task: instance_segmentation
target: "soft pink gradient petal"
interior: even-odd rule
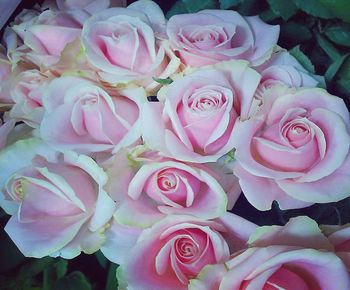
[[[350,169],[350,155],[348,155],[345,160],[343,164],[336,170],[331,174],[319,180],[311,182],[299,182],[292,180],[287,179],[277,181],[280,188],[285,191],[288,195],[296,198],[302,201],[309,202],[313,202],[324,203],[338,201],[347,197],[350,189],[349,171]]]
[[[249,246],[254,247],[267,247],[273,245],[300,246],[299,247],[307,248],[322,249],[328,251],[333,251],[334,249],[330,242],[328,240],[323,234],[314,220],[306,216],[300,216],[295,218],[291,218],[285,226],[267,226],[258,228],[256,232],[249,238]]]
[[[23,254],[28,257],[42,258],[58,250],[63,247],[72,240],[86,220],[86,216],[81,214],[76,216],[65,217],[58,219],[55,217],[40,219],[34,222],[28,223],[23,223],[18,221],[16,216],[13,216],[9,221],[5,227],[5,230]]]
[[[137,227],[134,227],[118,224],[115,220],[105,232],[106,236],[106,242],[102,245],[101,250],[105,257],[114,263],[122,264],[129,259],[129,252],[134,246],[141,232],[141,229]]]
[[[267,24],[261,20],[258,16],[252,16],[244,18],[249,24],[253,32],[254,36],[254,41],[255,47],[254,54],[252,55],[250,60],[255,64],[259,64],[263,61],[265,61],[260,59],[267,55],[272,53],[272,50],[277,43],[279,37],[280,29],[279,25],[271,25]]]
[[[257,229],[257,225],[241,217],[229,212],[227,212],[220,217],[216,221],[223,225],[227,231],[222,233],[230,248],[230,252],[233,253],[244,249],[247,247],[249,238]]]
[[[313,204],[312,200],[309,202],[303,201],[293,197],[293,195],[287,195],[278,185],[275,180],[268,178],[264,177],[260,177],[252,174],[248,171],[243,168],[240,164],[237,164],[234,169],[234,174],[239,178],[239,182],[242,189],[243,193],[250,203],[260,210],[267,210],[271,209],[272,203],[275,199],[277,201],[281,209],[286,209],[301,208],[309,206]]]
[[[24,41],[29,41],[29,37],[33,37],[37,38],[40,42],[42,47],[45,49],[48,54],[52,55],[59,56],[67,44],[73,41],[80,36],[81,30],[72,28],[44,25],[36,25],[29,28],[28,33]]]
[[[242,167],[252,174],[257,176],[271,178],[279,179],[288,178],[293,178],[298,177],[303,175],[303,173],[297,172],[289,172],[274,170],[265,166],[261,164],[252,156],[251,149],[251,143],[253,139],[254,135],[258,134],[262,127],[264,123],[264,119],[252,119],[236,123],[235,140],[235,149],[236,147],[235,159],[237,159]]]

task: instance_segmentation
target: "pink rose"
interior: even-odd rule
[[[243,17],[235,11],[217,10],[204,10],[197,13],[191,14],[175,15],[170,18],[167,27],[167,33],[174,50],[178,51],[181,61],[186,65],[196,67],[215,63],[226,60],[235,59],[243,59],[248,60],[256,65],[261,63],[268,58],[277,42],[279,34],[279,26],[272,26],[265,23],[257,16],[251,17]]]
[[[24,44],[16,49],[17,52],[23,60],[32,62],[38,66],[50,66],[58,62],[62,51],[68,43],[72,42],[80,36],[81,32],[82,24],[89,16],[89,14],[81,10],[76,10],[67,12],[63,12],[48,10],[44,10],[40,15],[33,19],[28,20],[12,27],[12,28],[18,35],[22,39]]]
[[[255,228],[252,224],[232,214],[231,213],[227,219],[231,221],[231,226],[236,236],[231,236],[231,241],[234,247],[230,249],[228,243],[222,235],[231,231],[230,226],[225,226],[219,221],[208,221],[202,220],[189,216],[176,215],[167,217],[154,225],[150,228],[143,231],[139,237],[135,246],[130,250],[129,254],[122,264],[121,267],[127,281],[129,289],[149,289],[156,290],[160,289],[175,290],[187,289],[189,279],[196,277],[199,272],[205,265],[225,262],[229,258],[230,252],[243,248],[247,238],[245,235],[248,228],[252,229]],[[240,235],[243,231],[244,235]]]
[[[43,139],[60,150],[66,148],[87,152],[92,152],[118,150],[122,147],[130,145],[140,137],[140,132],[139,107],[146,98],[143,88],[119,90],[114,89],[110,95],[104,90],[93,83],[81,78],[75,77],[61,77],[52,81],[47,88],[43,101],[45,112],[40,128],[40,134]]]
[[[207,219],[215,218],[225,213],[227,204],[227,196],[220,184],[203,168],[192,167],[186,164],[174,161],[166,161],[162,162],[155,162],[143,165],[137,172],[130,182],[127,190],[127,194],[115,214],[115,218],[119,223],[137,226],[146,227],[151,225],[162,218],[166,215],[183,214],[193,215],[200,218]]]
[[[125,7],[127,2],[126,0],[56,0],[57,8],[60,10],[64,11],[78,9],[82,9],[93,15],[93,14],[108,8],[111,7]],[[49,8],[51,3],[49,1]]]
[[[105,9],[109,8],[110,4],[110,0],[56,0],[57,5],[58,9],[62,10],[62,11],[78,9],[83,9],[92,15],[95,13]]]
[[[9,60],[6,56],[5,54],[1,53],[1,44],[0,47],[0,107],[10,105],[14,102],[13,101],[10,94],[11,78],[11,64]]]
[[[111,8],[95,15],[85,22],[82,35],[82,42],[85,48],[87,57],[89,61],[99,72],[101,79],[109,83],[114,84],[134,82],[139,85],[146,87],[147,91],[152,91],[160,85],[156,82],[151,77],[167,78],[177,70],[179,62],[165,42],[161,43],[155,34],[163,34],[165,23],[165,19],[163,13],[157,4],[151,1],[139,1],[134,3],[127,8]]]
[[[0,190],[4,188],[8,180],[17,172],[23,168],[31,166],[33,158],[37,155],[43,156],[45,159],[55,160],[57,152],[53,150],[39,138],[32,137],[33,129],[25,124],[19,124],[13,129],[15,122],[14,120],[8,120],[1,128],[3,134],[1,138],[1,141],[5,147],[0,152],[0,168],[7,168],[0,173]],[[4,209],[7,214],[15,215],[18,210],[18,203],[12,201],[14,200],[5,199],[1,190],[0,193],[0,206]],[[12,132],[3,132],[9,130]],[[11,159],[11,162],[7,161]]]
[[[20,169],[7,181],[4,192],[6,199],[18,204],[18,210],[10,219],[5,228],[7,233],[25,256],[40,258],[48,255],[72,258],[78,255],[82,250],[86,253],[92,253],[98,250],[104,241],[103,229],[111,218],[115,209],[115,204],[103,189],[107,178],[104,172],[91,158],[71,152],[66,152],[63,157],[50,162],[42,157],[35,158],[31,166]]]
[[[17,75],[12,86],[11,94],[12,98],[15,102],[15,104],[10,112],[10,117],[16,119],[20,120],[25,122],[33,127],[36,127],[40,124],[44,110],[43,108],[42,99],[44,93],[47,85],[49,81],[49,77],[34,68],[33,70],[26,70],[22,72]]]
[[[205,267],[198,276],[196,280],[192,280],[189,287],[190,290],[246,290],[250,289],[259,290],[290,289],[307,290],[350,289],[350,280],[345,266],[341,261],[332,251],[332,247],[327,240],[321,233],[316,223],[305,217],[299,217],[291,220],[285,227],[274,226],[258,228],[256,234],[251,237],[249,243],[251,248],[236,254],[225,265],[214,265]]]
[[[239,61],[233,61],[222,63],[212,69],[202,69],[178,79],[163,89],[158,94],[158,98],[165,101],[159,103],[153,102],[145,104],[143,110],[143,137],[146,144],[165,155],[184,161],[195,162],[213,162],[233,149],[235,124],[238,118],[246,118],[249,112],[254,93],[260,80],[260,75],[248,66],[247,62]],[[157,124],[157,130],[153,129]]]
[[[199,165],[182,163],[171,159],[163,158],[156,152],[147,149],[143,144],[126,150],[121,150],[112,158],[102,163],[109,178],[105,188],[118,204],[118,208],[114,216],[118,223],[139,227],[147,227],[168,215],[177,214],[186,214],[205,219],[215,218],[224,214],[227,208],[232,209],[241,192],[238,181],[233,175],[231,170],[223,168],[216,164]]]
[[[3,123],[0,118],[0,150],[1,150],[6,147],[8,137],[11,131],[14,129],[15,125],[15,121],[11,119]]]
[[[280,48],[278,48],[272,55],[270,59],[265,62],[261,65],[255,68],[262,76],[258,89],[256,93],[256,97],[261,98],[265,90],[268,89],[277,84],[281,84],[285,85],[289,87],[316,87],[320,83],[324,82],[324,80],[321,76],[313,75],[306,71],[298,61],[291,55],[286,51]]]
[[[239,179],[243,191],[250,203],[260,210],[269,210],[274,199],[282,209],[288,209],[304,207],[316,203],[325,203],[337,201],[349,196],[350,188],[349,125],[349,113],[342,99],[329,94],[324,90],[316,88],[295,90],[278,86],[266,92],[263,98],[263,104],[255,117],[237,124],[236,147],[235,159],[238,161],[233,171]]]
[[[324,234],[328,236],[329,241],[334,247],[335,253],[341,258],[343,262],[347,267],[349,274],[350,272],[350,225],[349,223],[341,226],[336,225],[330,226],[332,225],[322,225],[320,226],[323,231]]]

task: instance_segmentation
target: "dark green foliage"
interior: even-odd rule
[[[288,20],[291,17],[297,12],[297,8],[293,1],[277,0],[268,0],[268,2],[272,11],[277,15],[282,17],[284,20]]]

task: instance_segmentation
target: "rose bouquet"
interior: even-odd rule
[[[280,25],[267,24],[257,16],[244,16],[233,10],[205,9],[192,13],[178,14],[166,19],[161,8],[150,0],[139,0],[126,7],[117,7],[122,1],[57,1],[21,11],[4,31],[0,55],[0,103],[2,114],[0,133],[0,205],[10,217],[5,227],[6,232],[25,257],[41,258],[49,256],[71,259],[81,254],[103,253],[103,257],[119,265],[117,272],[119,289],[152,290],[192,289],[205,290],[226,289],[249,290],[288,289],[311,290],[350,289],[350,227],[319,225],[309,217],[301,216],[273,225],[267,221],[256,225],[247,215],[239,216],[240,200],[244,198],[258,211],[298,210],[316,204],[336,203],[350,196],[350,114],[343,100],[324,89],[324,78],[305,69],[291,53],[276,44],[280,34]]]

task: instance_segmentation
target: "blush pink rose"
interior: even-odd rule
[[[81,251],[92,253],[98,250],[104,241],[103,231],[105,226],[111,218],[115,209],[115,203],[102,188],[107,178],[104,172],[91,158],[71,152],[66,152],[62,158],[49,162],[42,157],[38,157],[33,160],[32,166],[22,168],[10,177],[4,189],[4,194],[6,199],[18,204],[18,210],[10,219],[6,226],[5,230],[20,250],[26,256],[40,258],[48,255],[72,258],[79,255]]]
[[[114,216],[119,223],[136,226],[147,227],[166,216],[166,215],[183,214],[192,215],[200,218],[207,219],[215,218],[225,213],[227,205],[227,197],[225,192],[218,182],[203,168],[199,168],[175,161],[154,162],[143,165],[135,174],[128,185],[127,192],[116,192],[122,201]]]
[[[29,61],[40,67],[43,66],[48,67],[58,62],[61,54],[67,44],[72,42],[76,39],[80,37],[82,29],[82,24],[90,15],[82,10],[74,10],[65,12],[46,10],[33,19],[28,19],[28,20],[15,25],[12,28],[23,41],[24,45],[18,47],[16,50],[21,59],[25,61]]]
[[[6,147],[8,137],[12,130],[14,129],[15,125],[15,121],[11,119],[3,123],[0,118],[0,150],[1,150]]]
[[[349,113],[342,99],[329,94],[324,90],[316,88],[295,90],[279,86],[268,91],[263,97],[263,103],[258,114],[248,120],[237,124],[236,149],[235,157],[237,161],[234,171],[235,175],[240,179],[240,184],[244,194],[252,205],[261,210],[270,209],[272,203],[275,199],[282,209],[288,209],[304,207],[316,203],[325,203],[337,201],[349,196],[350,188],[349,125]]]
[[[255,96],[257,98],[261,101],[262,96],[265,90],[270,88],[275,85],[280,84],[295,88],[302,87],[316,87],[319,83],[324,83],[324,79],[320,76],[312,74],[305,70],[299,62],[288,52],[280,48],[277,48],[269,59],[261,65],[254,68],[262,75],[260,83]]]
[[[43,104],[45,109],[45,113],[40,128],[40,135],[42,139],[49,143],[57,149],[62,150],[67,148],[86,152],[91,152],[119,150],[122,147],[127,146],[139,139],[141,131],[140,130],[139,108],[146,98],[145,91],[141,88],[118,90],[114,89],[110,95],[104,90],[93,83],[81,78],[68,76],[54,79],[48,87],[43,98]]]
[[[101,11],[110,7],[124,7],[128,4],[126,0],[56,0],[56,4],[58,9],[64,11],[78,9],[82,9],[86,11],[92,15],[97,12]]]
[[[11,80],[11,64],[8,58],[1,51],[2,46],[0,44],[0,107],[9,105],[13,104],[13,101],[10,94]]]
[[[165,102],[154,102],[146,103],[143,108],[143,137],[146,144],[165,155],[184,161],[201,163],[208,162],[214,162],[233,148],[235,124],[238,118],[246,118],[249,112],[254,93],[260,80],[260,75],[248,66],[248,62],[238,61],[231,61],[210,69],[202,69],[178,79],[163,89],[158,94],[158,98]],[[156,125],[158,130],[153,130]]]
[[[341,226],[335,225],[322,225],[320,226],[323,232],[328,238],[329,242],[334,246],[334,250],[338,257],[340,257],[345,265],[346,265],[349,273],[350,273],[350,225],[349,223]]]
[[[258,16],[250,17],[243,17],[235,11],[217,10],[205,10],[192,14],[175,15],[170,18],[167,27],[167,34],[174,50],[178,52],[181,60],[185,65],[195,67],[211,64],[232,59],[242,59],[247,60],[257,65],[261,63],[271,55],[273,49],[277,42],[279,34],[279,26],[274,26],[264,23]]]
[[[305,217],[299,217],[291,220],[285,227],[274,226],[258,228],[256,232],[249,241],[250,248],[242,252],[237,253],[223,265],[214,265],[205,267],[198,276],[196,280],[192,280],[189,287],[190,290],[256,290],[293,289],[304,290],[349,289],[350,285],[350,280],[345,266],[342,262],[332,251],[332,246],[322,234],[315,222]]]
[[[231,223],[232,231],[235,235],[231,236],[231,241],[234,248],[230,249],[228,243],[222,235],[231,231],[230,227],[224,225],[218,221],[207,221],[188,216],[175,215],[165,218],[148,229],[144,230],[138,238],[136,244],[130,251],[128,256],[123,262],[121,266],[125,277],[128,283],[128,289],[177,290],[187,289],[189,279],[196,277],[199,272],[205,265],[225,262],[229,257],[231,251],[243,248],[247,238],[245,235],[248,228],[252,229],[256,228],[252,224],[230,213],[228,219]]]
[[[56,3],[59,10],[66,11],[77,9],[83,9],[92,15],[92,14],[108,8],[109,8],[110,4],[110,0],[56,0]]]
[[[82,42],[89,62],[96,68],[101,79],[112,84],[125,84],[130,82],[134,82],[147,88],[150,92],[160,85],[156,82],[151,77],[167,78],[176,71],[179,65],[179,61],[168,47],[166,42],[160,42],[159,36],[164,34],[165,19],[162,11],[156,3],[147,0],[143,1],[138,1],[125,8],[111,8],[96,14],[84,23],[82,35]]]
[[[198,164],[184,163],[171,159],[162,157],[158,152],[150,150],[144,144],[121,150],[111,158],[104,161],[96,160],[105,170],[109,178],[105,188],[118,204],[118,209],[114,216],[119,223],[134,226],[149,226],[166,215],[173,214],[190,214],[202,218],[212,218],[220,216],[227,210],[232,209],[241,192],[237,178],[232,174],[232,170],[216,163]]]
[[[18,74],[14,80],[12,86],[11,93],[12,99],[16,102],[10,112],[10,117],[18,120],[23,121],[33,127],[38,127],[42,119],[42,116],[44,112],[42,100],[46,87],[49,82],[49,77],[34,68],[33,70],[26,70]]]

